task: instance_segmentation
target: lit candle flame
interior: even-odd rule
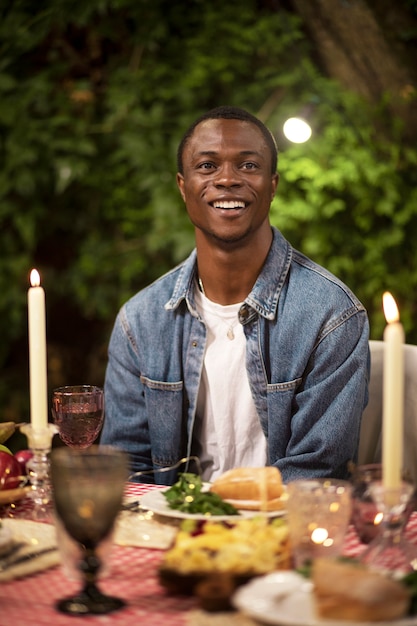
[[[37,269],[32,269],[30,275],[30,283],[32,287],[36,287],[40,286],[40,275]]]
[[[390,323],[398,322],[400,318],[399,315],[399,310],[395,301],[394,297],[388,292],[383,293],[383,304],[384,314],[387,322]]]

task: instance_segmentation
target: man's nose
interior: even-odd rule
[[[235,167],[231,164],[223,164],[221,168],[218,170],[217,175],[215,179],[215,185],[218,187],[233,187],[241,185],[241,178],[238,172]]]

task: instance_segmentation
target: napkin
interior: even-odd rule
[[[178,524],[169,522],[163,523],[156,520],[152,512],[134,512],[124,511],[119,514],[116,523],[114,537],[114,542],[119,545],[123,546],[144,547],[164,550],[170,547],[178,530]]]
[[[0,573],[0,582],[7,582],[18,578],[22,578],[56,566],[60,564],[60,558],[57,550],[54,552],[44,554],[34,558],[24,563],[20,563],[7,569],[6,571]]]
[[[9,528],[12,532],[14,541],[19,542],[24,542],[25,544],[16,555],[16,557],[29,553],[51,547],[57,547],[55,530],[54,525],[27,520],[2,518],[2,525]],[[44,570],[59,565],[60,561],[58,550],[57,550],[32,558],[25,562],[9,567],[3,572],[0,571],[0,582],[6,582],[17,578],[21,578]]]

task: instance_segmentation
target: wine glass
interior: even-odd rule
[[[382,464],[375,463],[356,466],[352,469],[352,476],[351,481],[353,486],[352,497],[352,523],[361,542],[368,545],[374,538],[382,532],[383,526],[381,522],[383,518],[383,512],[380,506],[378,507],[372,492],[372,486],[376,483],[381,483],[383,475],[383,469]],[[403,520],[405,526],[417,502],[417,491],[415,487],[413,492],[407,503],[404,513]],[[403,481],[410,484],[410,479],[404,472]]]
[[[101,429],[104,418],[104,393],[102,388],[91,385],[76,385],[60,387],[54,390],[52,396],[52,413],[54,422],[58,429],[60,439],[69,447],[78,449],[87,448],[95,441]]]
[[[125,604],[122,599],[103,594],[96,585],[101,565],[97,549],[102,542],[111,536],[115,520],[120,509],[128,474],[128,457],[125,452],[109,446],[100,446],[94,445],[87,449],[72,449],[68,447],[55,448],[51,454],[51,478],[55,511],[57,517],[70,537],[78,543],[82,552],[79,568],[83,576],[84,586],[78,594],[58,601],[57,606],[59,611],[73,615],[93,615],[106,614],[122,608]]]
[[[370,567],[381,570],[398,577],[403,576],[417,570],[417,548],[405,538],[405,527],[410,515],[409,504],[415,493],[414,485],[403,481],[397,489],[386,489],[381,481],[371,482],[369,489],[377,508],[381,515],[381,531],[369,544],[367,548],[361,555],[361,561]]]

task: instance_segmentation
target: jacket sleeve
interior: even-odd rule
[[[105,379],[105,418],[100,443],[116,446],[128,452],[130,456],[132,472],[152,469],[151,451],[143,389],[143,385],[140,378],[138,349],[133,336],[130,332],[124,308],[122,308],[116,319],[110,340],[109,347],[108,361]],[[153,482],[152,477],[148,482]]]
[[[328,476],[347,479],[349,475],[349,461],[356,462],[358,449],[362,414],[368,399],[368,385],[370,365],[369,348],[369,329],[366,313],[362,310],[353,315],[334,328],[328,330],[311,353],[291,401],[291,409],[278,427],[270,429],[277,434],[271,447],[278,454],[270,461],[281,470],[285,482],[303,477]]]

